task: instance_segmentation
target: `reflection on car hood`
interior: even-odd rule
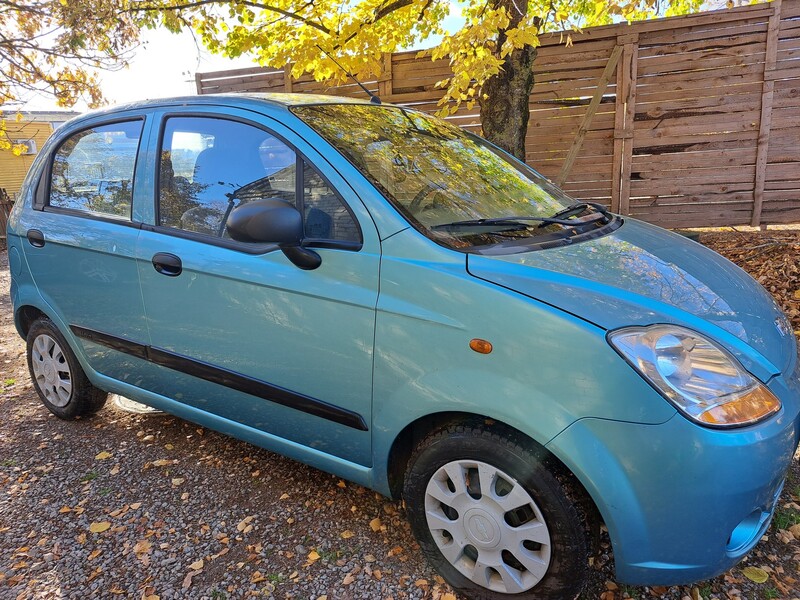
[[[571,246],[500,256],[468,255],[468,270],[474,276],[504,286],[571,313],[606,329],[656,323],[680,324],[705,333],[724,345],[742,360],[746,367],[758,370],[764,375],[793,366],[796,355],[796,341],[776,303],[761,286],[742,270],[714,252],[684,237],[632,219],[626,219],[625,224],[611,235]],[[753,365],[753,360],[743,355],[741,341],[755,349],[772,364]]]

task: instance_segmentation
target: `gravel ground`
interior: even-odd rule
[[[425,564],[404,518],[402,506],[359,486],[171,416],[125,412],[111,402],[94,418],[67,423],[54,418],[39,402],[29,382],[22,343],[13,327],[7,290],[9,283],[6,252],[0,252],[0,491],[0,599],[57,598],[214,599],[262,597],[310,599],[409,598],[457,599],[447,585]],[[796,460],[772,528],[747,560],[723,576],[688,587],[654,588],[624,586],[613,581],[613,560],[606,537],[593,563],[590,583],[581,598],[607,600],[624,598],[711,599],[800,599],[800,540],[800,515],[800,469]],[[713,234],[704,242],[733,256],[749,245],[773,244],[745,266],[762,268],[778,250],[795,279],[783,268],[779,286],[764,282],[788,309],[800,307],[796,265],[800,264],[800,233]],[[792,318],[800,331],[799,310]]]

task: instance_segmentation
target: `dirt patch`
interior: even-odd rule
[[[423,561],[404,518],[402,507],[368,490],[290,460],[170,416],[130,414],[110,405],[89,421],[61,422],[43,408],[29,383],[22,340],[18,339],[11,317],[6,254],[0,253],[0,498],[0,598],[205,598],[212,599],[256,597],[297,598],[454,598],[447,587]],[[800,597],[800,544],[788,530],[800,521],[800,469],[796,460],[771,530],[746,561],[721,577],[689,587],[654,588],[622,586],[613,580],[613,558],[606,538],[603,551],[594,561],[591,580],[583,599],[655,598],[784,599]],[[703,233],[702,241],[742,265],[771,291],[800,332],[800,237],[797,231],[761,233]],[[764,574],[768,578],[761,584],[749,579]]]

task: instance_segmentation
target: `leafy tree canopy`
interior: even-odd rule
[[[333,63],[330,54],[361,79],[381,72],[381,54],[421,44],[439,42],[429,54],[434,58],[450,58],[454,76],[440,83],[446,92],[442,112],[454,111],[460,103],[480,101],[485,82],[500,75],[513,57],[525,50],[530,64],[539,32],[606,23],[615,18],[636,19],[658,14],[684,13],[697,9],[702,0],[481,0],[464,0],[453,5],[447,0],[125,0],[0,0],[0,105],[12,104],[27,90],[43,90],[53,95],[61,106],[70,106],[83,97],[91,106],[103,103],[96,76],[97,69],[115,69],[124,66],[143,28],[165,27],[174,32],[193,29],[210,51],[233,57],[249,54],[258,64],[280,67],[291,62],[294,76],[310,71],[317,80],[343,81],[347,76]],[[453,7],[463,15],[463,25],[455,31],[447,31],[442,23]],[[0,150],[11,147],[0,123]]]
[[[96,76],[97,69],[114,69],[122,67],[126,63],[127,53],[137,42],[140,29],[133,16],[120,11],[121,3],[111,0],[0,0],[0,106],[15,104],[28,91],[42,91],[53,96],[61,107],[70,107],[82,96],[91,106],[103,102]],[[5,134],[5,122],[0,120],[0,151],[13,147]],[[24,149],[19,146],[13,149],[18,153]]]

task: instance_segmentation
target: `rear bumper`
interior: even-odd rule
[[[800,369],[788,378],[774,377],[768,385],[782,403],[782,410],[777,416],[753,427],[724,431],[703,428],[678,415],[661,425],[645,425],[586,418],[575,423],[548,444],[549,448],[570,467],[593,497],[604,519],[612,541],[618,580],[629,584],[670,585],[687,583],[712,577],[731,568],[757,543],[769,524],[800,437]]]

